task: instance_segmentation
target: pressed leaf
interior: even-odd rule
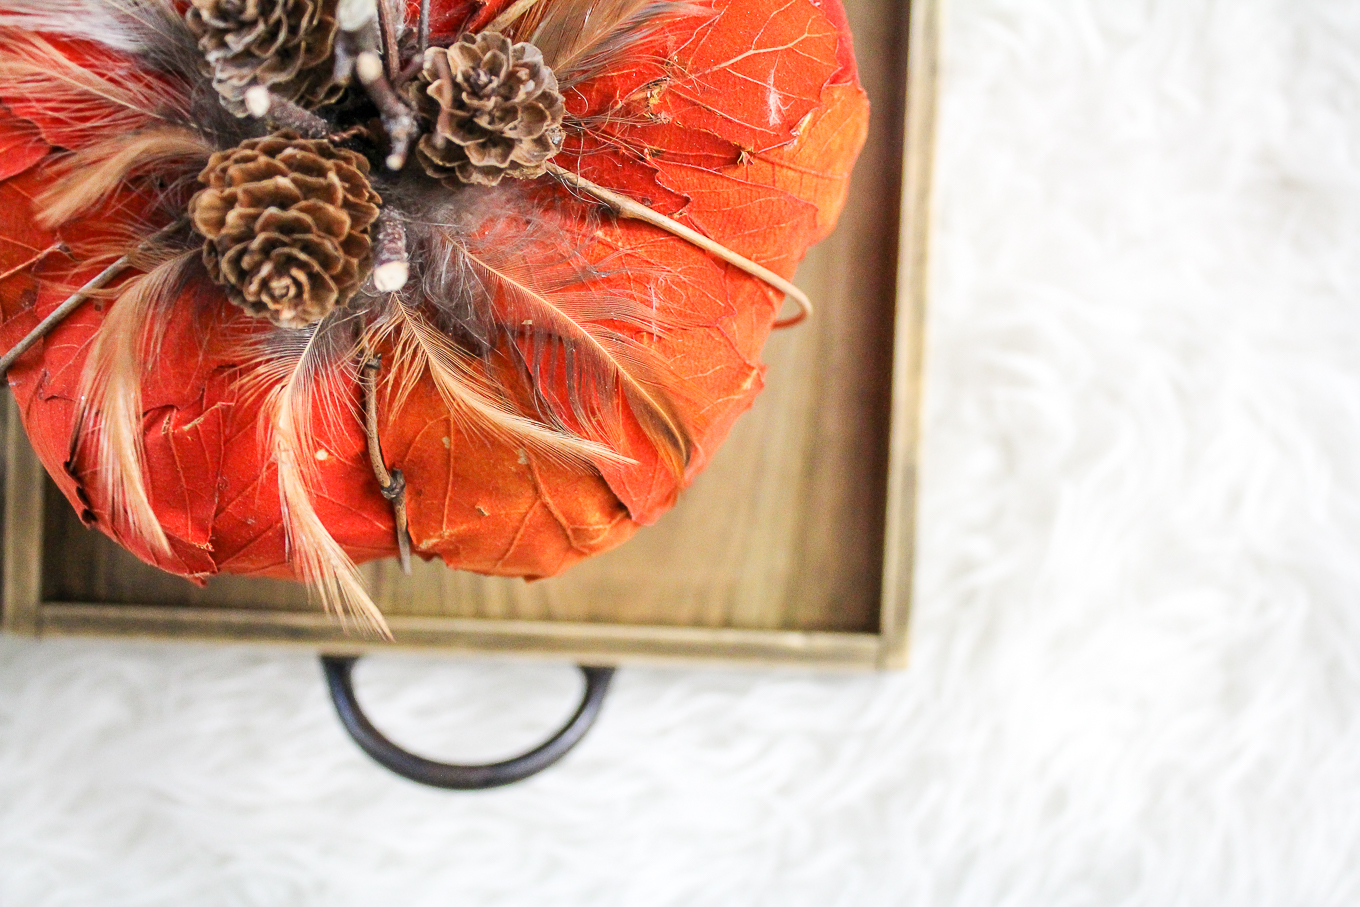
[[[40,161],[49,152],[49,147],[33,124],[16,118],[6,112],[0,115],[0,181],[21,173]]]

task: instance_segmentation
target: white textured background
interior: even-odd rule
[[[311,657],[208,648],[0,641],[0,904],[8,905],[980,905],[1352,905],[1360,898],[1360,186],[1360,5],[1351,0],[955,1],[948,16],[914,664],[901,676],[624,670],[598,727],[558,770],[504,792],[455,796],[416,789],[373,766],[341,735]],[[359,681],[379,720],[404,741],[446,757],[489,758],[526,744],[571,706],[571,668],[388,658],[362,666]]]

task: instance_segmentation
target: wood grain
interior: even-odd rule
[[[936,111],[941,28],[939,3],[912,4],[907,84],[914,87],[906,97],[903,167],[904,180],[899,237],[896,321],[893,346],[892,407],[888,470],[887,519],[884,546],[880,667],[887,669],[906,667],[909,619],[913,592],[918,463],[926,307],[928,298],[932,200],[932,179],[936,140]]]
[[[43,549],[43,503],[44,487],[50,484],[42,467],[29,447],[17,414],[17,408],[11,396],[5,409],[5,484],[3,558],[3,608],[0,612],[0,630],[15,635],[35,635],[38,629],[43,559],[39,556]]]

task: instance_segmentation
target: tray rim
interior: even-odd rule
[[[883,565],[879,632],[772,630],[473,618],[390,616],[395,643],[349,639],[330,617],[321,613],[165,605],[110,604],[42,600],[43,501],[45,472],[24,435],[13,396],[9,394],[5,457],[0,633],[28,637],[89,636],[160,640],[198,640],[304,647],[335,655],[397,650],[578,660],[583,663],[712,663],[869,670],[899,669],[906,664],[913,589],[916,519],[916,481],[923,357],[924,322],[929,282],[929,245],[942,0],[907,0],[908,43],[894,335]]]

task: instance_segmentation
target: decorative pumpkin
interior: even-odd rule
[[[353,565],[399,549],[482,573],[543,578],[622,542],[670,508],[762,386],[759,350],[776,320],[797,261],[833,228],[868,118],[844,17],[835,0],[519,0],[450,0],[400,9],[346,0],[0,0],[0,347],[43,335],[7,371],[30,440],[57,485],[83,518],[148,562],[199,582],[218,572],[296,578],[312,584],[327,607],[383,629]],[[55,328],[37,325],[64,303]]]

